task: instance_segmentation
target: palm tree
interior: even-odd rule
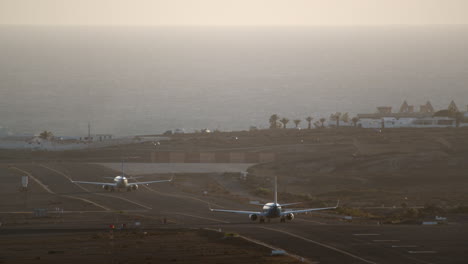
[[[309,116],[305,119],[308,123],[308,129],[311,129],[311,123],[313,119],[311,116]]]
[[[297,119],[293,120],[293,121],[295,125],[296,130],[301,122],[301,120],[300,119]]]
[[[357,126],[357,121],[358,123],[359,119],[358,117],[354,117],[353,116],[352,121],[355,127]]]
[[[350,122],[349,121],[349,115],[347,111],[346,114],[345,112],[342,116],[341,114],[341,121],[345,122],[346,123]]]
[[[279,116],[277,114],[273,114],[273,116],[272,114],[269,120],[270,126],[270,128],[276,128],[278,127],[277,123],[279,119]]]
[[[279,120],[283,125],[283,128],[286,128],[286,126],[289,121],[289,119],[287,118],[281,118],[283,119]]]
[[[337,129],[339,127],[339,123],[341,114],[340,112],[336,112],[335,114],[331,114],[330,117],[331,120],[335,120],[336,121],[336,125]]]
[[[320,118],[321,127],[324,128],[324,122],[327,120],[324,118]]]
[[[44,131],[40,133],[39,138],[44,139],[51,139],[53,137],[53,133],[49,131]]]

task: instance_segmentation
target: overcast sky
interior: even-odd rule
[[[374,25],[399,24],[419,25],[430,24],[468,24],[468,0],[0,0],[0,24],[99,25],[209,25],[217,26],[232,25]]]

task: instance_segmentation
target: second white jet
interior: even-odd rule
[[[286,220],[294,220],[294,214],[310,212],[323,210],[336,209],[339,204],[339,200],[336,205],[337,206],[332,207],[318,208],[314,208],[295,210],[288,210],[290,209],[283,210],[282,206],[286,206],[293,205],[299,203],[291,203],[280,205],[277,200],[277,180],[275,176],[275,183],[274,202],[265,204],[262,211],[246,211],[236,210],[214,209],[209,208],[212,212],[224,212],[242,214],[247,214],[252,221],[259,219],[260,223],[264,223],[267,218],[269,222],[271,218],[280,218],[280,222],[286,222]]]

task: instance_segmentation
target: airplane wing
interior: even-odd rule
[[[230,213],[247,214],[252,214],[263,215],[263,213],[261,212],[249,211],[233,210],[217,209],[211,209],[210,207],[210,211],[215,212],[226,212]]]
[[[110,186],[114,186],[115,188],[116,184],[115,183],[103,182],[95,182],[79,181],[71,181],[72,183],[87,184],[101,185]]]
[[[131,186],[141,184],[149,184],[153,183],[166,182],[170,182],[173,180],[171,179],[167,180],[163,180],[153,181],[139,182],[129,183],[126,185]]]
[[[288,210],[281,212],[281,215],[286,215],[290,213],[296,213],[294,214],[310,212],[315,211],[325,210],[334,209],[338,208],[339,204],[339,200],[336,205],[336,206],[333,207],[317,208],[304,209],[298,210]]]
[[[281,204],[281,206],[286,206],[295,205],[303,203],[304,202],[297,202],[293,203]]]

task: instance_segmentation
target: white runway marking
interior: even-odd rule
[[[392,245],[392,248],[413,248],[418,247],[417,245]]]
[[[436,251],[408,251],[408,253],[413,254],[434,254],[438,252]]]
[[[217,222],[226,223],[230,223],[230,222],[217,219],[207,217],[203,217],[195,215],[188,214],[184,213],[172,212],[164,212],[168,214],[173,214],[185,216],[201,219],[213,221]]]
[[[223,206],[213,203],[208,202],[198,198],[185,195],[175,194],[170,194],[157,191],[153,189],[146,185],[140,185],[150,191],[162,196],[171,197],[173,197],[185,199],[190,199],[203,203],[207,205],[214,205],[221,208],[225,208]],[[138,183],[138,180],[135,181]]]
[[[130,203],[132,203],[141,207],[145,208],[149,210],[153,209],[152,208],[148,206],[142,204],[128,199],[123,197],[117,196],[112,195],[108,194],[95,193],[95,195],[98,195],[108,197],[114,198],[126,201]]]
[[[48,192],[51,194],[57,195],[56,193],[49,189],[49,188],[36,178],[30,173],[26,171],[20,169],[16,167],[12,167],[12,168],[17,170],[26,174],[43,188]],[[80,200],[94,205],[105,210],[106,210],[110,211],[111,209],[99,204],[84,198],[77,197],[68,195],[60,195],[58,196],[66,197],[72,199]]]
[[[111,209],[109,208],[94,202],[90,200],[84,198],[78,197],[67,195],[63,195],[61,196],[66,197],[68,198],[80,200],[94,205],[103,209],[107,211],[111,211]]]
[[[41,164],[40,166],[44,168],[52,171],[64,177],[70,181],[71,183],[72,179],[69,176],[59,171],[49,167]],[[72,183],[74,184],[78,187],[87,192],[88,192],[90,191],[80,185],[76,183]]]
[[[317,264],[319,263],[317,262],[313,262],[303,257],[296,255],[292,254],[281,248],[275,247],[271,245],[258,240],[243,236],[244,235],[239,235],[239,237],[256,244],[263,246],[272,250],[280,250],[286,252],[286,255],[288,255],[304,263]],[[217,232],[221,232],[221,229],[207,228],[203,228],[206,230],[214,231]]]
[[[326,244],[315,241],[286,231],[264,227],[258,227],[268,230],[278,232],[292,236],[303,240],[320,246],[324,247],[343,254],[348,256],[362,261],[366,263],[372,264],[376,264],[376,263],[365,259],[353,254],[343,250],[327,245]]]
[[[298,218],[294,220],[298,221],[302,221],[307,222],[314,223],[322,225],[326,225],[326,223],[321,222],[317,221],[302,219]]]
[[[30,173],[21,169],[20,169],[16,167],[12,167],[10,168],[15,169],[27,175],[38,184],[45,190],[49,193],[52,194],[56,194],[47,187],[49,186],[47,186],[40,181],[36,178]]]

